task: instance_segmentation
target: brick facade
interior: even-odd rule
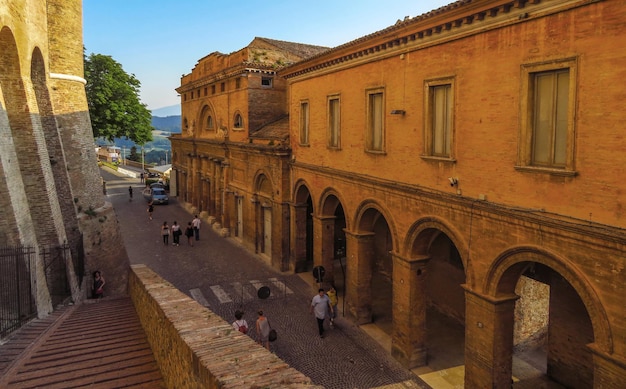
[[[313,59],[295,64],[279,72],[289,81],[293,200],[292,237],[303,237],[306,223],[313,223],[314,263],[333,269],[334,222],[345,226],[347,274],[345,295],[348,314],[358,323],[375,321],[382,315],[391,315],[392,355],[409,367],[428,364],[426,305],[465,325],[465,385],[472,388],[510,387],[513,346],[531,325],[530,319],[515,329],[514,319],[523,320],[525,311],[516,310],[516,300],[537,298],[547,317],[532,319],[547,322],[547,369],[549,377],[570,387],[618,387],[626,378],[626,311],[621,300],[626,293],[626,276],[623,270],[625,242],[622,193],[626,188],[613,174],[621,169],[621,154],[608,152],[626,147],[620,135],[623,93],[619,84],[626,61],[620,38],[624,31],[626,8],[622,2],[546,1],[460,1],[333,49]],[[569,75],[567,110],[563,111],[567,140],[560,165],[550,166],[535,164],[537,149],[532,143],[532,108],[536,78],[557,71]],[[435,106],[445,109],[433,96],[438,86],[447,86],[452,108],[448,110],[449,149],[441,151],[434,143]],[[328,147],[328,96],[340,99],[340,147]],[[368,143],[373,115],[372,94],[382,95],[382,139],[380,147]],[[302,103],[309,104],[309,143],[300,142]],[[517,288],[520,279],[546,284],[550,291],[531,295],[526,288]],[[311,203],[313,217],[296,211]],[[377,308],[382,298],[394,308],[383,311]]]
[[[626,7],[619,1],[590,2],[577,0],[530,1],[462,0],[280,69],[277,74],[287,81],[290,145],[278,159],[267,159],[264,166],[246,168],[244,161],[258,160],[259,150],[209,140],[213,147],[228,150],[229,183],[223,186],[242,196],[244,217],[236,222],[238,210],[228,203],[223,218],[231,228],[242,222],[244,234],[261,226],[259,203],[273,206],[273,217],[277,216],[276,195],[281,195],[286,253],[280,253],[280,270],[303,271],[321,265],[327,270],[325,282],[341,281],[345,287],[346,314],[357,323],[379,322],[392,337],[392,355],[409,368],[429,363],[427,310],[433,309],[465,327],[465,387],[510,387],[514,349],[545,341],[548,377],[569,387],[617,387],[626,380],[626,314],[622,300],[626,292],[623,196],[626,187],[618,177],[625,143],[621,136],[623,89],[619,86],[626,63],[621,40],[626,22]],[[193,200],[197,192],[188,171],[196,172],[201,141],[189,142],[184,134],[171,139],[187,190],[182,193]],[[281,182],[284,188],[263,199],[253,171],[261,171],[273,185]],[[339,100],[339,124],[334,130],[329,116],[331,100]],[[194,107],[183,97],[183,126],[190,112],[198,116],[200,104]],[[547,148],[542,137],[547,117],[555,130]],[[258,252],[262,233],[242,237]],[[345,256],[345,276],[334,271],[338,256]],[[558,80],[558,90],[548,88],[545,80]],[[250,113],[261,100],[255,99],[243,110]],[[187,90],[185,77],[179,92]]]

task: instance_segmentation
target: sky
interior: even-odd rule
[[[108,55],[121,64],[126,73],[134,75],[141,84],[140,99],[151,111],[181,103],[176,91],[183,74],[189,74],[199,59],[213,52],[229,54],[247,46],[256,37],[260,37],[330,47],[335,47],[388,27],[407,16],[411,18],[452,3],[453,0],[331,0],[306,1],[272,0],[264,2],[224,0],[83,0],[83,37],[86,54],[99,54]]]

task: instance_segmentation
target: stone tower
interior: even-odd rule
[[[72,300],[77,302],[85,298],[91,287],[90,274],[98,268],[107,276],[108,295],[117,295],[126,293],[128,261],[125,249],[121,245],[115,213],[103,196],[85,93],[82,34],[82,0],[56,0],[29,2],[12,0],[0,5],[0,50],[3,54],[0,60],[0,192],[5,194],[0,201],[0,239],[8,245],[33,247],[36,253],[33,281],[38,315],[43,317],[53,309],[49,281],[56,278],[54,267],[45,266],[42,253],[63,246],[70,248],[64,258],[64,270]]]

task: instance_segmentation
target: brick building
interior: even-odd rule
[[[465,386],[471,388],[510,387],[513,355],[524,342],[541,342],[546,349],[545,368],[550,378],[570,388],[617,388],[626,381],[625,234],[623,166],[624,89],[621,84],[626,63],[622,39],[626,26],[626,4],[621,1],[484,1],[460,1],[340,46],[280,71],[288,82],[292,154],[291,260],[296,263],[313,251],[314,262],[332,270],[339,242],[346,242],[345,313],[357,323],[378,322],[392,337],[392,356],[410,367],[428,364],[430,334],[440,314],[464,327]]]
[[[44,316],[51,311],[55,292],[51,288],[51,280],[66,279],[72,299],[77,302],[83,299],[91,288],[91,272],[99,269],[108,277],[107,294],[113,295],[126,293],[128,259],[124,248],[120,246],[117,220],[110,204],[105,202],[95,152],[85,93],[83,73],[82,2],[78,0],[10,1],[0,3],[0,128],[2,135],[0,150],[0,239],[4,245],[31,248],[35,251],[32,282],[38,316]],[[70,249],[60,266],[45,263],[42,254],[66,245]],[[3,307],[10,303],[2,301]]]
[[[282,270],[289,269],[289,203],[290,199],[289,156],[286,81],[275,74],[278,69],[323,51],[328,48],[256,37],[247,47],[230,54],[212,53],[198,61],[191,73],[183,76],[178,90],[182,101],[182,134],[172,136],[172,175],[175,179],[179,198],[217,230],[234,237],[251,250],[259,253],[272,265]]]
[[[626,294],[624,209],[623,156],[624,90],[621,85],[626,63],[622,40],[626,27],[626,5],[623,1],[542,0],[462,0],[304,59],[272,74],[272,85],[280,85],[287,107],[265,122],[288,113],[289,138],[254,140],[251,113],[264,100],[238,98],[233,91],[219,101],[203,95],[237,83],[239,72],[214,71],[210,64],[223,58],[215,53],[203,59],[182,83],[183,124],[188,133],[171,138],[181,197],[220,222],[225,235],[235,236],[261,254],[270,243],[272,264],[282,270],[304,271],[320,265],[326,269],[326,281],[342,285],[346,315],[358,324],[374,323],[392,337],[391,355],[408,367],[424,366],[437,356],[430,347],[437,326],[460,329],[466,388],[510,388],[513,356],[528,346],[544,350],[544,370],[551,379],[571,388],[616,388],[626,381]],[[203,68],[213,72],[203,82],[193,74]],[[219,109],[231,101],[241,101],[241,108]],[[256,71],[242,77],[247,80],[265,77]],[[272,238],[266,242],[263,231],[272,230]]]

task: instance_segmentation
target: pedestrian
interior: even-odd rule
[[[164,221],[162,226],[161,229],[161,233],[163,240],[164,245],[168,246],[168,242],[170,233],[170,228],[166,221]]]
[[[333,308],[330,304],[330,301],[328,297],[325,293],[323,288],[320,288],[317,295],[313,297],[310,308],[310,313],[314,313],[317,320],[319,334],[320,338],[324,338],[324,323],[327,313],[330,309],[331,314],[335,314]]]
[[[175,246],[179,246],[179,240],[180,236],[182,233],[180,229],[180,225],[178,225],[176,221],[174,221],[172,226],[171,227],[171,231],[173,239],[173,245]]]
[[[258,343],[270,350],[269,334],[271,328],[267,319],[264,315],[263,311],[259,309],[258,314],[258,318],[256,322],[256,330],[258,339]]]
[[[149,220],[151,220],[153,219],[152,215],[153,215],[154,208],[153,203],[151,200],[148,204],[147,212],[149,213]]]
[[[334,325],[334,319],[336,318],[337,314],[337,310],[338,300],[337,293],[333,285],[331,285],[327,291],[327,295],[329,299],[330,305],[332,309],[329,313],[330,323],[331,329]]]
[[[128,190],[129,192],[129,201],[132,201],[133,197],[133,190],[132,186],[129,186]]]
[[[103,288],[105,284],[105,280],[102,276],[100,271],[96,270],[93,274],[93,291],[92,289],[93,295],[92,293],[93,298],[97,299],[99,298],[103,298]]]
[[[188,224],[185,231],[185,236],[186,236],[188,241],[188,245],[192,246],[193,247],[194,245],[193,240],[194,234],[194,230],[192,226],[192,222],[188,222]]]
[[[192,224],[195,236],[195,240],[198,241],[199,239],[199,232],[201,221],[197,214],[192,221]]]
[[[140,183],[144,183],[144,173],[140,173]]]
[[[235,316],[236,320],[232,323],[233,328],[238,331],[244,333],[242,334],[247,334],[248,330],[248,325],[247,321],[243,318],[244,312],[240,311],[241,310],[236,310],[235,312]]]

